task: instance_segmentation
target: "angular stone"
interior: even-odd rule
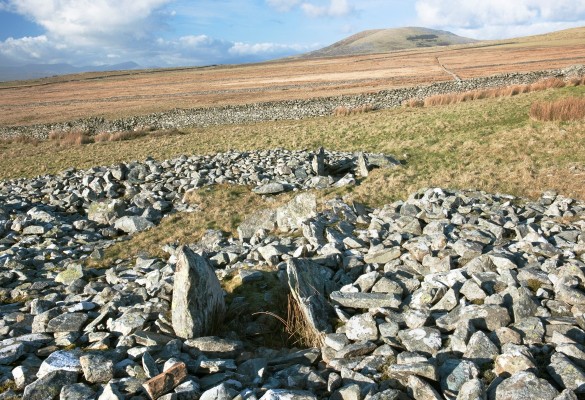
[[[460,387],[456,400],[486,400],[487,396],[483,382],[479,379],[473,379],[466,382]]]
[[[195,253],[187,247],[183,247],[178,251],[174,282],[172,300],[172,325],[177,336],[185,339],[189,339],[209,334],[222,323],[225,312],[224,292],[214,271],[204,258]]]
[[[7,365],[11,364],[22,356],[25,352],[25,346],[21,343],[15,343],[6,346],[0,347],[0,365]]]
[[[62,370],[57,370],[49,372],[34,382],[26,386],[22,398],[24,400],[52,400],[58,396],[64,386],[75,384],[77,381],[77,372]]]
[[[385,264],[393,260],[398,259],[401,255],[401,251],[399,247],[393,247],[380,250],[373,253],[369,253],[364,256],[364,262],[369,263]]]
[[[345,327],[346,329],[345,333],[348,339],[355,341],[370,340],[374,341],[378,339],[378,329],[375,321],[370,314],[366,313],[367,314],[362,314],[356,315],[350,318]]]
[[[64,313],[52,319],[48,322],[46,332],[80,332],[83,328],[88,319],[88,315],[85,313]]]
[[[70,351],[60,350],[52,353],[43,361],[37,373],[37,377],[41,378],[54,371],[68,371],[75,372],[76,374],[82,371],[81,365],[79,359],[82,354],[78,351]]]
[[[274,230],[276,225],[276,212],[273,210],[268,209],[255,212],[250,215],[238,226],[237,231],[239,239],[243,241],[251,239],[259,230],[265,230],[270,232]]]
[[[143,386],[145,390],[151,398],[155,399],[171,391],[183,381],[187,376],[187,368],[184,362],[179,362],[164,372],[153,378],[145,382]]]
[[[276,210],[276,221],[278,228],[282,231],[291,231],[300,228],[301,224],[305,221],[316,216],[317,209],[316,196],[311,193],[303,193],[298,195],[294,198],[286,205]]]
[[[409,376],[408,381],[408,391],[415,400],[421,399],[430,400],[442,400],[443,398],[430,384],[423,380],[415,376]]]
[[[114,364],[111,358],[96,354],[88,354],[80,357],[79,360],[86,380],[91,383],[107,383],[114,377]]]
[[[531,372],[523,371],[515,374],[501,382],[495,389],[494,400],[511,400],[528,399],[553,400],[559,393],[552,385],[545,380],[537,377]]]
[[[432,363],[426,362],[414,362],[402,364],[393,364],[388,367],[388,372],[389,376],[404,379],[414,375],[426,378],[434,381],[438,381],[437,367]]]
[[[477,331],[472,335],[470,339],[463,357],[472,361],[477,365],[480,366],[491,363],[499,353],[497,346],[481,331]]]
[[[545,331],[544,326],[540,318],[536,317],[530,317],[521,320],[510,327],[520,333],[524,344],[536,344],[543,343],[544,339]]]
[[[109,329],[113,332],[117,332],[125,336],[127,336],[138,330],[142,330],[146,321],[146,317],[143,313],[135,309],[131,309],[115,320],[108,324]]]
[[[440,331],[438,329],[425,327],[421,328],[401,330],[398,334],[398,337],[408,351],[415,352],[425,353],[434,355],[441,347],[442,343]]]
[[[440,366],[439,370],[441,387],[444,392],[450,395],[456,396],[464,384],[470,380],[478,378],[479,374],[479,370],[473,362],[466,360],[448,359]]]
[[[519,372],[534,369],[536,366],[530,354],[527,349],[520,346],[515,346],[513,347],[508,347],[503,354],[496,356],[495,363],[494,372],[498,375],[506,374],[513,375]]]
[[[333,333],[325,335],[324,340],[324,344],[329,347],[337,351],[342,349],[349,344],[348,338],[345,334],[339,333]]]
[[[395,295],[382,293],[352,293],[335,291],[331,293],[330,297],[333,302],[334,303],[344,307],[363,309],[378,308],[389,308],[398,309],[402,303],[400,299],[396,298]]]
[[[115,221],[114,228],[122,231],[129,234],[133,234],[139,232],[145,231],[154,227],[154,223],[150,221],[144,217],[138,216],[125,216]]]
[[[109,384],[106,384],[103,391],[100,395],[97,400],[124,400],[124,397],[120,392],[116,386],[111,383],[107,383]]]
[[[252,191],[257,194],[262,195],[272,195],[281,193],[286,191],[287,190],[285,186],[281,183],[276,182],[272,182],[261,186],[255,187]]]
[[[568,357],[561,353],[556,353],[552,355],[550,363],[547,367],[547,370],[551,376],[562,388],[572,390],[576,393],[585,393],[585,374],[583,371],[570,361]]]
[[[224,339],[212,336],[210,337],[201,337],[187,340],[183,343],[188,347],[197,349],[203,353],[208,357],[213,358],[234,358],[239,356],[243,349],[243,342],[236,340]]]
[[[60,393],[60,400],[80,400],[95,399],[96,395],[95,391],[85,384],[81,383],[78,383],[70,385],[63,386],[63,387]]]
[[[318,398],[310,392],[306,391],[299,390],[281,389],[270,389],[258,400],[315,400]]]
[[[62,283],[65,285],[68,285],[75,281],[75,280],[83,278],[84,274],[81,264],[73,264],[68,266],[65,270],[59,273],[55,278],[55,282]]]
[[[87,212],[87,216],[90,221],[94,221],[100,224],[108,225],[114,223],[116,219],[117,219],[123,215],[124,205],[122,201],[118,200],[114,200],[109,202],[93,203],[89,206]]]

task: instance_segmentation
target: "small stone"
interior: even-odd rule
[[[114,364],[112,360],[104,356],[95,354],[88,354],[80,357],[79,360],[86,380],[91,383],[107,383],[114,377]]]
[[[58,274],[55,278],[55,282],[62,283],[65,285],[69,285],[75,281],[75,280],[80,279],[84,277],[84,273],[81,264],[71,264],[63,271]]]
[[[201,337],[187,340],[183,343],[190,348],[194,348],[200,351],[210,358],[235,358],[240,354],[243,349],[243,342],[236,340],[224,339],[212,336],[210,337]]]
[[[275,182],[272,182],[252,189],[253,192],[260,195],[272,195],[281,193],[286,191],[286,187],[283,184]]]
[[[545,380],[537,377],[532,372],[525,371],[519,372],[506,379],[495,388],[494,400],[510,400],[529,399],[550,400],[554,400],[559,393],[552,385]]]
[[[185,363],[179,362],[169,369],[144,383],[143,386],[145,390],[151,398],[155,399],[171,391],[183,381],[187,376],[187,369]]]
[[[423,327],[425,328],[408,329],[398,332],[398,337],[408,351],[425,353],[434,355],[441,347],[442,343],[440,331],[434,328]]]
[[[547,370],[554,380],[563,388],[572,390],[576,393],[585,393],[585,374],[583,371],[570,361],[568,357],[561,353],[556,353],[552,355],[550,364],[547,366]]]
[[[367,314],[362,314],[351,317],[349,321],[345,324],[346,331],[345,333],[348,339],[355,341],[370,340],[374,341],[378,339],[378,329],[375,321],[371,315],[366,313]]]
[[[96,397],[96,393],[90,387],[83,383],[77,383],[75,384],[63,386],[60,393],[60,400],[82,400],[93,399]]]
[[[60,393],[64,386],[75,384],[77,380],[78,373],[73,371],[61,370],[55,370],[44,374],[41,378],[26,386],[22,398],[24,400],[48,400],[56,398]]]
[[[399,247],[393,247],[382,250],[377,251],[373,253],[369,253],[364,256],[364,262],[369,263],[385,264],[393,260],[398,259],[401,255],[401,251]]]
[[[46,332],[80,332],[83,328],[88,319],[88,315],[85,313],[64,313],[48,321]]]
[[[408,376],[408,390],[412,397],[416,400],[442,400],[443,398],[431,385],[422,379],[415,376]]]

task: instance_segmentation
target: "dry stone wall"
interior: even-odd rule
[[[578,75],[585,75],[585,66],[578,65],[563,69],[540,71],[525,73],[512,73],[458,81],[440,82],[429,85],[379,91],[374,93],[295,100],[268,102],[208,108],[176,109],[166,112],[113,120],[95,117],[60,123],[13,127],[0,127],[0,138],[9,138],[23,135],[43,139],[47,138],[51,131],[60,131],[78,130],[93,134],[101,132],[110,132],[134,130],[141,127],[160,129],[213,126],[227,124],[235,124],[274,120],[293,120],[330,115],[338,107],[358,107],[364,105],[369,105],[376,109],[382,109],[398,107],[406,100],[414,98],[422,99],[433,95],[532,83],[544,78],[553,77],[563,78]]]

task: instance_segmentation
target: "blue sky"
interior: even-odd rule
[[[449,30],[458,34],[479,39],[506,38],[546,32],[585,25],[585,0],[579,0],[263,0],[0,0],[0,66],[13,66],[31,63],[67,63],[77,66],[112,64],[134,61],[145,67],[160,66],[203,65],[257,61],[281,57],[320,48],[362,30],[406,26],[421,26]]]

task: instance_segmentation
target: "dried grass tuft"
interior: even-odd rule
[[[59,146],[63,147],[76,146],[80,146],[86,144],[93,143],[94,139],[85,132],[78,130],[71,131],[53,131],[49,133],[49,140],[57,141]]]
[[[530,117],[539,121],[560,121],[579,120],[585,118],[585,98],[570,97],[552,102],[537,102],[532,105],[530,111]]]

